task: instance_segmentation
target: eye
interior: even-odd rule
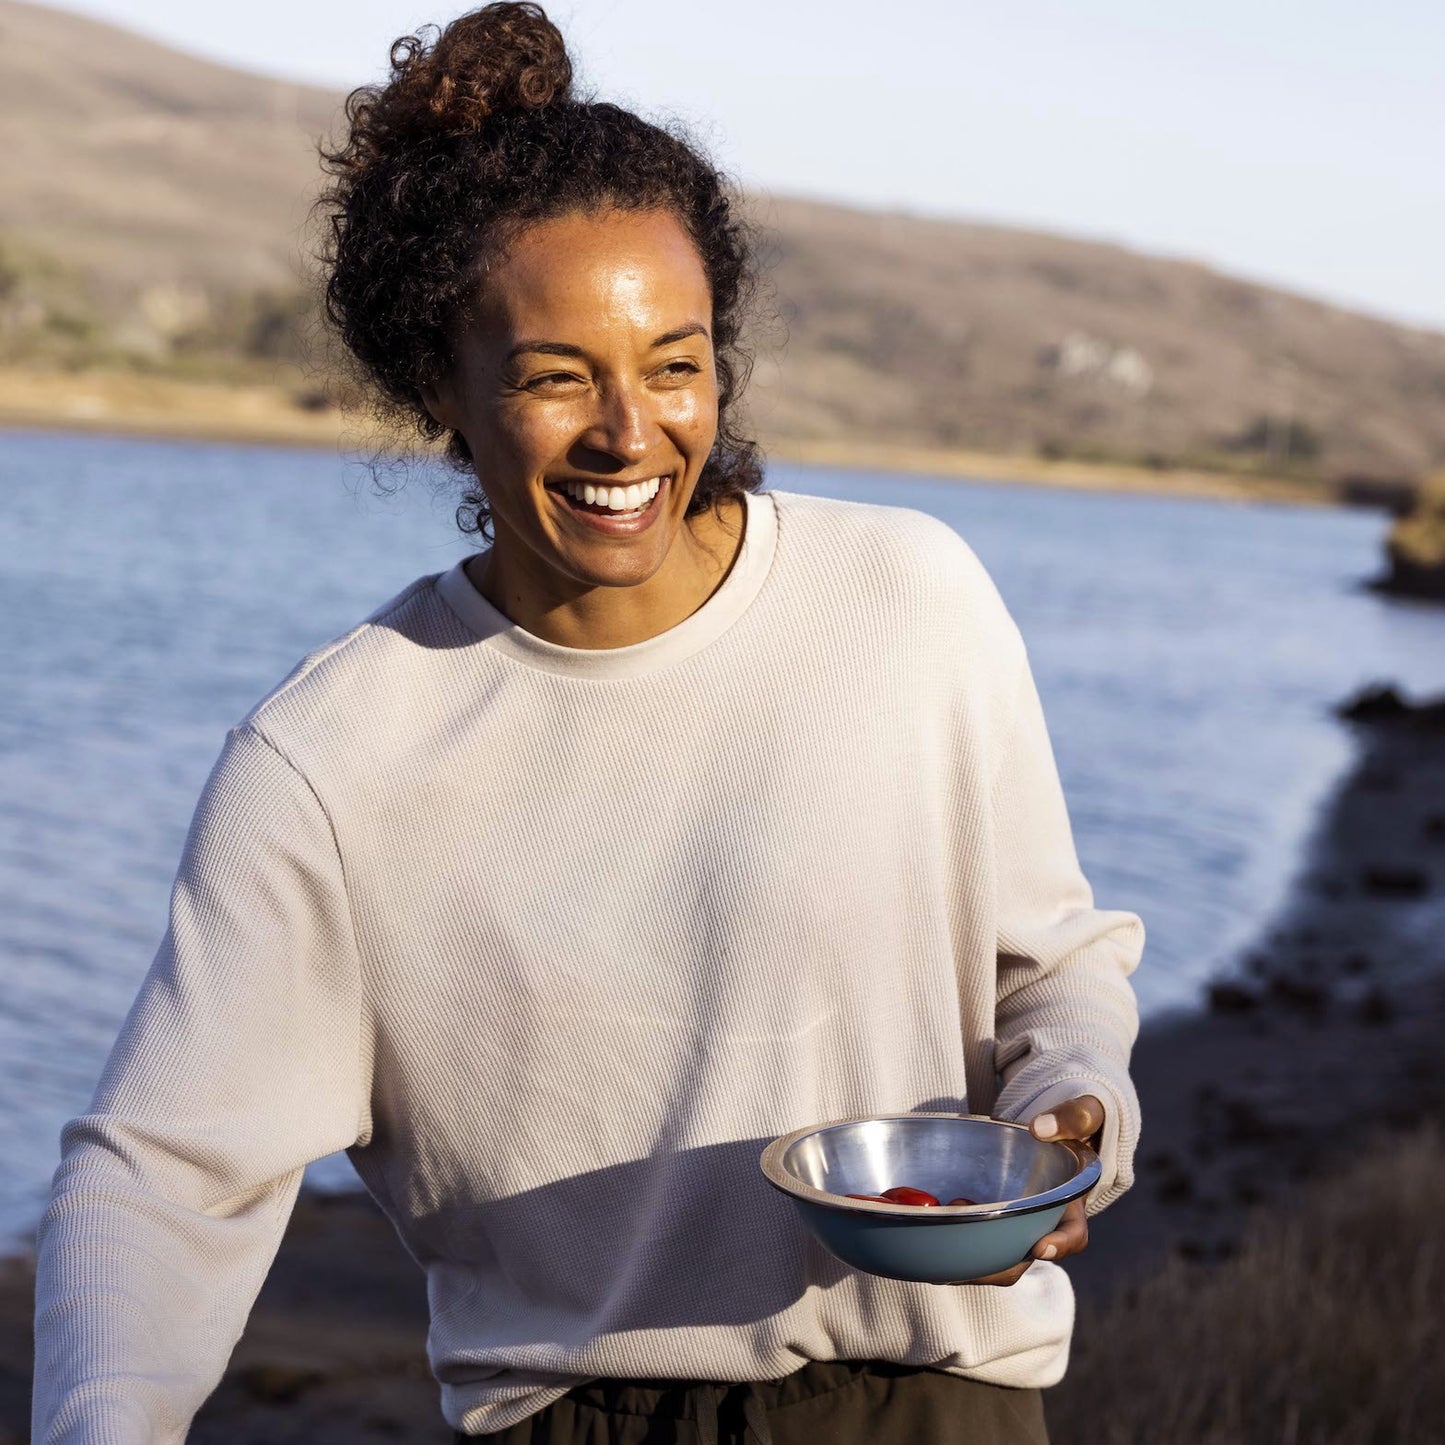
[[[699,374],[701,368],[696,362],[681,358],[664,364],[657,374],[663,379],[678,382],[684,382],[692,376]]]
[[[581,378],[572,373],[560,372],[552,372],[530,378],[523,384],[527,390],[553,390],[571,383],[581,382]]]

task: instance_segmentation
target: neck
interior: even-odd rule
[[[642,642],[677,625],[698,610],[724,581],[740,549],[744,528],[744,503],[735,497],[684,521],[661,567],[648,579],[633,586],[606,586],[540,575],[526,565],[527,551],[499,532],[491,549],[467,563],[467,574],[478,591],[510,620],[534,636],[562,646],[584,649],[612,649]]]

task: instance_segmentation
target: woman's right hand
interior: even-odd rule
[[[1025,1274],[1035,1259],[1058,1260],[1083,1251],[1087,1245],[1089,1232],[1083,1198],[1070,1201],[1055,1229],[1035,1243],[1027,1258],[1008,1270],[973,1280],[956,1283],[1010,1287]],[[1072,1099],[1033,1119],[1029,1127],[1036,1137],[1047,1140],[1073,1139],[1095,1145],[1105,1122],[1105,1107],[1096,1096],[1086,1095]]]

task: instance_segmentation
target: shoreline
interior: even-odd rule
[[[43,372],[0,366],[0,432],[27,430],[58,433],[368,452],[376,450],[380,434],[347,412],[328,406],[307,407],[297,400],[306,390],[304,378],[231,384],[128,372]],[[1017,483],[1065,489],[1312,506],[1347,505],[1338,484],[1287,477],[1216,472],[1186,467],[1163,469],[951,448],[912,447],[885,443],[766,440],[764,454],[778,462],[858,471],[889,472],[967,482]]]
[[[1439,1115],[1445,1096],[1437,1045],[1445,1019],[1445,963],[1435,942],[1445,934],[1445,702],[1410,709],[1384,698],[1354,708],[1355,758],[1320,809],[1281,909],[1258,931],[1238,973],[1214,981],[1198,1010],[1166,1013],[1144,1026],[1131,1064],[1145,1114],[1134,1189],[1094,1221],[1089,1249],[1068,1264],[1080,1301],[1076,1370],[1087,1375],[1092,1321],[1099,1311],[1179,1258],[1207,1268],[1231,1258],[1254,1211],[1288,1200],[1303,1179],[1331,1176],[1355,1159],[1367,1140]],[[305,1193],[224,1379],[198,1417],[190,1440],[241,1445],[448,1439],[423,1351],[427,1322],[425,1281],[368,1195]],[[0,1262],[0,1445],[26,1438],[32,1266],[23,1256]]]
[[[1253,1211],[1284,1200],[1301,1181],[1332,1173],[1355,1158],[1370,1136],[1394,1134],[1425,1122],[1445,1107],[1445,1072],[1438,1067],[1439,1039],[1445,1024],[1445,962],[1437,943],[1445,933],[1445,699],[1410,707],[1387,689],[1340,708],[1341,724],[1356,731],[1355,758],[1318,813],[1283,904],[1241,956],[1239,971],[1207,985],[1198,1011],[1169,1013],[1143,1028],[1130,1065],[1145,1115],[1134,1188],[1094,1222],[1088,1250],[1068,1265],[1082,1304],[1099,1307],[1159,1270],[1172,1257],[1209,1265],[1233,1257]]]
[[[957,449],[919,448],[867,442],[782,441],[764,446],[768,456],[781,462],[858,471],[892,473],[965,482],[1010,483],[1069,490],[1319,507],[1350,505],[1333,483],[1272,476],[1253,476],[1188,468],[1155,469],[1127,463],[1109,464]]]

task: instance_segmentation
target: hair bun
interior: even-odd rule
[[[534,109],[571,96],[572,68],[562,35],[537,3],[501,1],[460,16],[438,32],[434,26],[397,40],[391,48],[391,81],[383,90],[370,92],[374,115],[393,135],[460,134],[477,130],[489,117],[506,110]]]

